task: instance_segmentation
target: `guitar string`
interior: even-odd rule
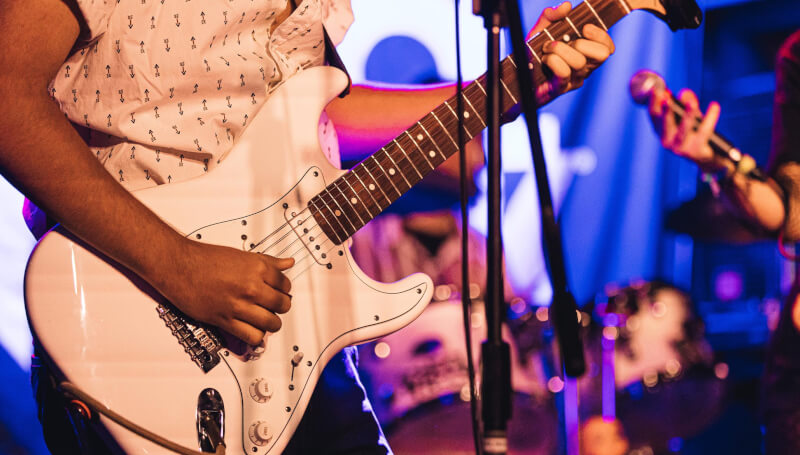
[[[588,23],[592,22],[592,19],[597,19],[597,14],[585,8],[578,8],[576,7],[571,18],[579,23]],[[415,167],[414,161],[409,154],[403,153],[402,154],[392,153],[393,156],[400,171],[405,174],[409,174],[408,169],[402,170],[403,166],[400,165],[401,163],[412,167]],[[343,196],[345,192],[340,189],[338,184],[339,180],[344,180],[350,173],[343,175],[330,184],[327,188],[331,202],[337,199],[333,194],[330,194],[331,187],[336,188]],[[366,194],[371,196],[372,193],[362,184],[358,190],[353,191],[354,195],[360,199]],[[275,231],[263,239],[254,246],[258,247],[271,236],[275,234],[287,226],[287,224],[284,224]],[[386,155],[389,156],[390,148],[394,149],[399,148],[402,150],[402,145],[398,143],[396,148],[392,143],[389,143],[383,150]],[[483,88],[477,86],[481,81],[475,81],[464,88],[474,92],[478,89]],[[538,44],[533,42],[540,40],[545,41],[543,32],[530,40],[529,43]],[[423,158],[428,159],[424,155],[424,151],[416,144],[411,143],[407,145],[418,150],[420,154],[423,154]],[[369,162],[363,162],[364,167],[369,171],[371,166]],[[396,141],[402,141],[407,142],[405,137],[401,135]],[[568,25],[559,24],[565,31],[569,30]],[[560,35],[561,33],[556,32],[555,29],[560,27],[552,26],[547,29],[552,28],[554,32]],[[431,141],[434,145],[438,145],[437,141],[431,137]],[[473,94],[465,93],[465,97],[473,96]],[[325,200],[324,192],[319,195]],[[372,170],[377,172],[377,168],[373,166]],[[387,179],[391,180],[391,176],[386,175]],[[305,208],[299,213],[302,213],[309,208]],[[478,114],[478,120],[482,120]],[[387,201],[390,205],[392,201]],[[430,112],[433,113],[436,109]],[[379,204],[377,204],[380,209]]]
[[[262,244],[268,239],[282,230],[289,225],[288,223],[284,223],[278,227],[272,232],[267,235],[267,236],[263,238],[258,242],[253,244],[249,250],[246,250],[252,252],[255,248],[259,247]]]
[[[314,261],[307,266],[303,269],[297,272],[292,276],[287,276],[291,281],[296,279],[306,272],[312,267],[316,265],[321,265]],[[306,254],[302,259],[296,260],[295,267],[300,262],[304,261],[313,256],[310,254]],[[326,254],[340,246],[334,244],[330,248],[322,252],[322,254]],[[324,245],[332,240],[328,239],[324,241],[319,245]]]
[[[262,250],[261,253],[264,253],[271,248],[277,245],[292,234],[296,233],[289,223],[285,223],[283,226],[287,226],[290,228],[289,231],[284,234],[273,243]],[[304,225],[305,221],[313,217],[309,215],[309,217],[302,220],[298,223],[298,226]],[[301,240],[299,235],[296,235],[297,239],[295,241]],[[278,257],[277,253],[275,256]]]
[[[402,153],[396,153],[398,149],[403,152],[403,144],[411,150],[416,150],[419,155],[425,160],[429,161],[422,147],[418,144],[414,143],[409,131],[413,128],[413,127],[381,149],[384,152],[385,156],[390,158],[395,166],[390,166],[398,169],[404,179],[412,175],[409,168],[415,169],[416,165],[413,158],[416,154]],[[357,179],[361,180],[355,172],[359,167],[354,167],[350,173],[345,174],[338,178],[330,185],[326,189],[328,190],[319,194],[324,203],[332,203],[338,200],[331,190],[336,189],[343,197],[345,193],[340,187],[339,183],[348,183],[351,188],[354,196],[360,200],[367,200],[364,196],[366,195],[374,199],[373,192],[369,191],[363,184],[359,185],[355,182],[349,182],[348,177],[353,173]],[[379,174],[375,163],[364,160],[359,165],[364,167],[372,180],[378,183],[376,179],[373,174],[384,175],[392,184],[396,181],[382,169]],[[484,90],[480,87],[481,81],[477,80],[465,88],[465,98],[473,97],[478,95]],[[445,124],[440,125],[446,130],[450,124],[455,122],[451,116],[442,116]],[[430,141],[437,149],[440,148],[439,143],[441,139],[438,141],[433,137],[428,134]],[[423,131],[428,132],[424,126],[425,118],[423,118],[419,122]],[[472,109],[477,114],[476,119],[482,122],[481,113]],[[382,211],[383,209],[376,200],[376,206]],[[434,114],[437,109],[433,109],[428,115]],[[431,128],[436,126],[428,119]],[[393,202],[387,197],[388,206]],[[422,179],[415,179],[414,185]],[[409,136],[412,142],[409,142]],[[423,142],[422,145],[428,145]],[[452,113],[452,110],[448,110],[448,111]],[[438,136],[435,132],[434,135]]]
[[[281,250],[270,254],[276,257],[280,257],[294,245],[296,245],[300,240],[301,244],[300,247],[289,255],[286,257],[291,257],[295,259],[295,267],[304,261],[310,258],[313,258],[313,253],[309,253],[306,246],[299,237],[297,239],[291,242]],[[316,229],[319,228],[319,232],[324,235],[321,226],[314,224],[306,228],[309,229],[309,234],[313,233],[316,234]],[[279,240],[258,253],[263,254],[267,254],[270,249],[278,246],[281,240]],[[295,275],[292,279],[296,278],[309,269],[309,268],[315,264],[313,263]],[[324,251],[320,251],[320,255],[328,255],[326,254],[337,247],[334,244],[332,247]],[[318,245],[322,246],[331,241],[330,238],[326,238],[323,242],[318,243]],[[284,239],[293,231],[291,231],[281,238]],[[286,222],[279,230],[289,225]],[[306,220],[313,218],[313,216],[309,216]],[[306,253],[299,255],[298,257],[298,253]]]
[[[413,160],[410,155],[406,153],[400,154],[394,154],[396,167],[405,174],[407,170],[403,170],[401,164],[406,164],[415,167]],[[277,235],[287,227],[291,228],[290,223],[287,222],[280,226],[272,232],[251,246],[251,248],[247,251],[252,251],[261,246],[271,237]],[[585,21],[589,23],[586,19],[590,19],[597,15],[587,10],[576,9],[572,18],[580,23]],[[336,179],[332,184],[327,187],[328,191],[327,192],[331,201],[335,201],[337,197],[330,193],[331,187],[335,188],[343,196],[346,194],[340,189],[338,184],[339,180],[343,180],[351,174],[347,173]],[[292,228],[290,231],[284,234],[274,242],[266,247],[260,252],[263,254],[268,254],[266,252],[284,240],[294,232]],[[360,199],[362,199],[362,195],[366,194],[372,197],[372,193],[362,183],[358,189],[353,191],[354,195]],[[284,253],[295,244],[299,241],[303,242],[301,238],[298,238],[276,253],[276,257]],[[424,151],[416,144],[406,144],[410,146],[415,146],[419,153],[423,154],[423,158],[428,159],[424,155]],[[372,174],[370,171],[370,162],[363,162],[363,164],[368,173]],[[540,34],[529,41],[529,43],[533,43],[538,38],[543,38],[544,34]],[[302,220],[298,225],[302,225],[304,222],[313,217],[313,215],[310,215]],[[301,248],[297,251],[291,254],[291,258],[300,251],[304,251],[306,248]],[[479,87],[474,87],[475,83],[468,85],[467,89],[474,89]],[[301,261],[314,254],[309,254],[297,260]],[[307,207],[300,211],[298,215],[305,212],[310,209]],[[431,141],[434,145],[438,145],[435,139],[431,137]],[[389,150],[382,149],[387,156],[389,156]],[[320,196],[325,200],[325,194],[320,192]],[[391,180],[391,176],[384,174],[387,179]],[[313,229],[320,226],[316,224],[310,228]],[[386,146],[395,148],[391,143]],[[378,169],[373,166],[373,170],[377,172]],[[380,208],[380,204],[376,201],[376,205]],[[398,144],[397,145],[402,151],[402,146]],[[400,137],[400,140],[405,140],[405,137]],[[388,200],[389,205],[394,201]],[[323,244],[331,240],[328,238]],[[468,97],[471,94],[464,94]],[[433,109],[432,113],[437,109]],[[480,120],[480,115],[477,116]],[[306,226],[304,229],[308,229]],[[362,219],[362,224],[364,224]]]
[[[293,257],[299,251],[305,251],[308,247],[305,242],[298,238],[287,245],[281,250],[269,255],[276,257]],[[291,254],[287,256],[285,254],[291,247],[298,243],[300,240],[300,247]],[[313,238],[316,234],[316,232],[311,232],[319,225],[312,226],[309,230],[308,234],[314,234],[309,236]],[[261,253],[266,255],[268,249],[264,249]],[[277,246],[277,244],[273,246]],[[321,226],[320,231],[321,233]]]

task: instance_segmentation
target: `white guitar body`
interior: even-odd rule
[[[292,280],[292,309],[282,317],[282,330],[265,338],[264,347],[241,354],[223,348],[219,353],[222,361],[206,373],[192,361],[158,313],[158,298],[135,278],[89,250],[59,227],[38,243],[29,261],[25,285],[26,306],[31,329],[60,378],[68,380],[126,418],[186,447],[198,448],[198,396],[209,387],[219,392],[224,404],[224,438],[229,454],[280,454],[297,427],[325,364],[342,348],[391,333],[412,322],[430,301],[433,289],[430,277],[419,273],[392,284],[376,282],[364,274],[354,262],[347,244],[336,246],[322,232],[306,208],[308,201],[344,172],[332,166],[321,152],[317,132],[318,117],[327,103],[343,90],[347,76],[331,67],[311,68],[288,80],[259,111],[226,159],[215,170],[200,178],[136,192],[136,196],[176,230],[196,240],[249,250],[280,256],[295,256],[297,263],[287,274]],[[130,454],[168,453],[164,449],[134,434],[103,417],[99,420],[121,449]],[[176,270],[174,279],[194,279]]]

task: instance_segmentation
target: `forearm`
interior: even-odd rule
[[[769,232],[777,232],[782,229],[785,223],[785,211],[782,193],[781,189],[774,180],[769,179],[765,182],[758,181],[736,172],[723,187],[723,193],[727,207],[741,217]]]
[[[177,258],[182,237],[170,228],[126,191],[101,165],[47,93],[48,84],[67,57],[79,34],[78,20],[61,0],[3,0],[0,4],[0,28],[8,32],[0,36],[0,90],[0,125],[0,173],[36,204],[77,236],[146,279],[161,276],[163,258]],[[148,252],[159,251],[157,259]]]
[[[4,78],[8,86],[17,87],[20,93],[18,97],[0,96],[0,111],[15,113],[0,118],[0,171],[10,182],[47,213],[77,236],[146,279],[157,275],[162,259],[176,256],[181,243],[182,237],[164,223],[130,194],[105,170],[51,99],[34,87],[26,88],[22,82],[15,83]],[[153,258],[148,251],[166,252]]]
[[[346,97],[341,99],[337,98],[328,105],[326,111],[335,124],[344,160],[357,160],[379,149],[455,93],[455,84],[446,84],[414,87],[357,85],[352,87],[351,93]]]
[[[449,97],[455,93],[455,84],[442,84],[433,86],[423,86],[410,88],[355,86],[349,96],[334,103],[329,107],[328,112],[337,128],[341,152],[345,161],[360,160],[384,146]],[[459,154],[454,154],[432,172],[434,177],[423,180],[422,186],[430,190],[444,192],[450,195],[458,195],[460,173]],[[470,192],[474,191],[472,175],[485,163],[480,135],[465,145]]]

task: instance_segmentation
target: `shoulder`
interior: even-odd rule
[[[791,35],[782,44],[777,55],[775,71],[776,73],[776,89],[775,96],[776,102],[783,103],[789,102],[800,99],[800,29]]]
[[[784,41],[779,49],[777,57],[779,64],[783,62],[792,62],[797,63],[800,59],[800,30],[797,30]]]

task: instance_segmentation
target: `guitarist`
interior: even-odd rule
[[[769,166],[769,177],[766,182],[761,182],[733,169],[725,159],[715,156],[708,144],[720,114],[720,105],[711,102],[696,132],[688,118],[702,115],[695,94],[686,90],[678,97],[686,105],[689,114],[678,124],[668,108],[666,93],[659,93],[651,99],[650,114],[663,145],[677,154],[693,161],[704,171],[718,173],[721,192],[731,210],[764,231],[779,237],[780,241],[800,239],[800,30],[785,41],[779,51],[776,66],[776,84],[773,119],[772,149]],[[768,350],[763,381],[764,390],[765,446],[767,455],[800,453],[800,282],[796,281],[782,312]]]
[[[283,273],[294,261],[191,241],[177,233],[130,195],[129,191],[184,180],[208,172],[220,162],[261,105],[280,84],[304,68],[323,64],[323,22],[335,43],[340,40],[352,19],[349,0],[307,0],[298,4],[285,0],[234,0],[223,2],[144,0],[3,0],[0,4],[0,48],[0,108],[0,172],[35,204],[25,208],[35,235],[41,236],[48,225],[42,213],[61,223],[74,234],[144,279],[189,317],[218,327],[249,344],[258,344],[266,333],[280,330],[281,316],[291,307],[291,284]],[[388,453],[388,449],[358,381],[350,349],[329,363],[287,453]],[[324,146],[332,161],[339,161],[328,122],[333,119],[344,143],[377,149],[453,93],[452,85],[409,92],[357,86],[348,98],[331,103],[319,130],[329,133]],[[583,79],[615,50],[609,35],[591,24],[582,29],[584,39],[546,46],[544,60],[553,76],[536,91],[541,104],[581,84]],[[44,365],[33,372],[45,438],[53,453],[105,453],[110,452],[78,415],[68,410]],[[535,31],[563,18],[572,6],[568,3],[544,11]]]

